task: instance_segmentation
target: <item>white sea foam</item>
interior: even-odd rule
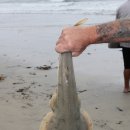
[[[94,14],[99,15],[97,14],[104,15],[110,15],[115,14],[116,10],[125,0],[104,0],[106,1],[100,0],[91,0],[81,1],[75,2],[73,0],[69,0],[74,2],[66,2],[67,0],[53,0],[49,1],[45,0],[40,0],[37,2],[34,0],[34,2],[29,2],[29,0],[24,0],[23,2],[17,1],[17,4],[15,0],[11,2],[10,0],[7,0],[6,3],[1,3],[0,6],[0,13],[70,13],[74,14],[72,13],[84,14],[82,13],[89,14]]]

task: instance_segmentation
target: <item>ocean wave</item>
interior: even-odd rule
[[[105,15],[111,15],[115,14],[116,10],[120,5],[123,2],[121,1],[111,3],[110,1],[103,1],[99,0],[94,2],[95,1],[81,2],[64,2],[63,1],[64,0],[50,0],[54,2],[50,2],[44,3],[46,2],[40,3],[6,3],[0,4],[0,13],[63,13],[80,14],[88,14]],[[59,2],[58,1],[62,1],[62,2]],[[58,2],[56,2],[53,1],[57,1]]]
[[[64,0],[49,0],[52,2],[64,2]]]
[[[104,0],[0,0],[0,3],[37,3],[41,2],[44,3],[49,2],[47,3],[52,2],[104,2]],[[113,3],[114,2],[118,2],[123,1],[125,0],[105,0],[105,2],[109,1]]]

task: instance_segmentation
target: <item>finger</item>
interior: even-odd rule
[[[70,50],[66,48],[66,45],[62,45],[59,43],[56,47],[56,49],[55,47],[56,52],[61,53],[65,52],[69,52]]]
[[[66,39],[65,40],[64,35],[60,35],[60,38],[59,36],[57,43],[56,41],[56,45],[60,44],[61,42],[63,44],[64,43]]]
[[[72,56],[75,57],[79,56],[81,53],[82,52],[72,52]]]

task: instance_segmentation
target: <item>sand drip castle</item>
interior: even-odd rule
[[[70,52],[68,52],[66,53],[60,54],[59,64],[58,83],[58,87],[56,91],[53,95],[50,101],[50,105],[52,112],[50,112],[44,117],[39,130],[92,130],[92,122],[90,118],[87,113],[88,112],[81,112],[80,107],[80,101],[77,94],[75,78],[74,73],[72,58],[72,56]],[[80,25],[85,20],[82,20],[76,24],[74,25],[76,26]]]

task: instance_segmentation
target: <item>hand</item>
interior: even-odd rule
[[[79,56],[86,48],[90,43],[90,39],[89,39],[91,34],[89,32],[89,28],[85,27],[68,27],[70,28],[63,29],[63,30],[60,37],[59,38],[56,44],[56,50],[58,53],[69,52],[69,51],[72,52],[72,56]]]

